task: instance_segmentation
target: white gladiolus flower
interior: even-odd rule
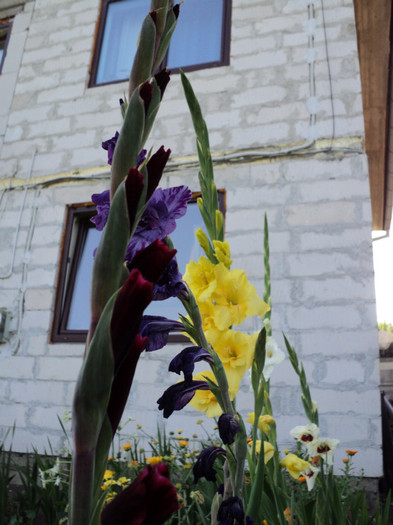
[[[266,355],[263,373],[266,380],[270,379],[272,373],[275,365],[279,364],[284,360],[285,356],[284,352],[281,350],[279,348],[276,341],[271,337],[268,337],[266,344]]]
[[[299,441],[307,445],[308,445],[317,439],[319,435],[319,428],[314,423],[310,423],[304,426],[296,426],[290,431],[290,435]]]
[[[333,457],[332,453],[336,448],[340,441],[336,439],[324,438],[318,438],[308,445],[307,448],[310,455],[313,456],[317,455],[323,458],[327,465],[332,465],[333,461]]]
[[[311,464],[302,474],[305,476],[307,485],[308,491],[312,490],[315,484],[316,480],[316,478],[320,470],[319,468],[315,467]]]

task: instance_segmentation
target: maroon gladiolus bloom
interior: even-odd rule
[[[128,266],[129,269],[138,268],[146,279],[153,283],[157,282],[172,258],[173,258],[178,251],[174,249],[170,250],[167,245],[160,240],[157,239],[142,250],[137,253]]]
[[[169,478],[169,472],[167,466],[163,463],[145,467],[133,483],[123,491],[111,502],[104,508],[101,514],[101,525],[162,525],[179,507],[176,491]]]

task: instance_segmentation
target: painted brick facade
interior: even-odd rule
[[[189,76],[207,119],[215,162],[217,186],[226,190],[226,236],[231,245],[235,267],[243,268],[262,295],[263,289],[263,219],[266,211],[270,226],[273,318],[275,336],[283,347],[280,331],[284,331],[304,362],[314,397],[320,407],[322,434],[341,439],[341,448],[359,448],[361,464],[368,476],[381,476],[381,450],[378,349],[371,244],[371,221],[367,161],[362,145],[363,119],[353,6],[350,0],[325,0],[323,13],[319,0],[233,0],[230,66],[190,72]],[[45,448],[48,436],[56,450],[64,442],[56,416],[71,405],[73,388],[83,355],[83,344],[49,343],[66,204],[88,202],[92,193],[108,188],[108,172],[100,143],[115,133],[121,123],[118,100],[126,88],[126,83],[87,88],[100,0],[39,0],[29,1],[15,19],[0,84],[0,306],[11,311],[10,342],[0,345],[0,435],[16,421],[14,449],[23,451],[30,446]],[[148,145],[171,147],[174,161],[163,178],[162,186],[185,184],[197,191],[197,169],[187,164],[196,157],[194,135],[178,76],[173,74]],[[165,350],[141,357],[126,413],[152,433],[162,418],[155,407],[164,387],[175,380],[165,371],[170,358],[180,348],[172,345]],[[281,442],[290,442],[288,430],[304,422],[298,384],[287,360],[273,371],[272,394]],[[168,428],[198,429],[196,412],[189,408],[169,419]],[[238,407],[246,412],[252,410],[246,383],[239,394]],[[309,139],[311,145],[299,154],[284,151]],[[12,248],[17,234],[14,260]],[[256,322],[247,328],[258,329]]]

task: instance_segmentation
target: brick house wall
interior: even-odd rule
[[[367,163],[363,148],[363,115],[353,6],[351,0],[326,0],[323,5],[302,0],[233,0],[230,66],[194,71],[189,76],[206,116],[215,163],[217,187],[226,190],[226,238],[231,244],[234,268],[243,268],[261,295],[263,291],[263,218],[266,211],[270,227],[274,336],[284,348],[280,332],[284,331],[304,362],[313,395],[320,409],[322,434],[340,439],[340,449],[359,448],[359,463],[367,476],[381,476],[381,449],[378,348],[371,243],[371,218]],[[127,87],[123,83],[87,88],[100,0],[38,0],[28,2],[15,18],[0,82],[0,308],[11,310],[10,340],[0,345],[0,436],[16,421],[14,450],[23,451],[32,446],[45,449],[48,437],[57,451],[65,442],[56,416],[70,408],[75,380],[82,361],[83,344],[49,343],[66,204],[89,202],[91,194],[107,189],[109,173],[100,143],[113,135],[121,122],[118,100]],[[187,183],[192,190],[198,190],[194,135],[178,75],[173,75],[147,146],[172,148],[172,162],[162,180],[163,187]],[[180,346],[170,345],[167,349],[141,357],[126,413],[151,433],[162,419],[155,406],[165,386],[174,382],[165,369]],[[307,421],[302,411],[298,383],[287,360],[276,368],[272,377],[272,395],[281,443],[290,443],[288,430]],[[170,417],[167,429],[186,428],[191,434],[200,415],[190,408]],[[238,396],[238,408],[245,412],[253,410],[246,383]],[[14,264],[10,273],[14,235],[18,232]],[[300,151],[287,151],[302,144],[311,144]],[[256,322],[246,328],[257,330]]]

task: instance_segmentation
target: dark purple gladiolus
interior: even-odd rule
[[[171,297],[177,297],[181,294],[187,294],[187,288],[182,279],[182,275],[179,271],[176,257],[174,257],[167,266],[164,272],[160,278],[157,282],[153,290],[153,300],[158,301],[165,300]]]
[[[138,155],[137,159],[136,168],[140,168],[139,167],[146,159],[147,150],[146,149],[142,149]]]
[[[108,151],[108,164],[111,165],[112,163],[113,155],[119,134],[116,130],[115,135],[110,139],[106,141],[102,142],[102,147],[103,149]]]
[[[176,491],[169,478],[169,472],[167,467],[163,462],[153,466],[146,466],[132,484],[124,490],[102,510],[101,517],[101,525],[162,525],[179,507]]]
[[[213,364],[213,359],[212,355],[203,348],[198,346],[192,346],[186,348],[173,358],[169,365],[169,371],[174,372],[178,374],[184,373],[184,378],[186,382],[192,380],[192,376],[194,369],[194,363],[203,360]]]
[[[217,518],[220,525],[244,525],[244,513],[242,501],[238,496],[232,496],[223,501],[220,506],[217,514]]]
[[[168,388],[157,402],[159,410],[163,410],[163,416],[167,418],[175,411],[181,410],[192,399],[195,394],[196,390],[209,390],[209,384],[205,381],[193,381],[182,381]]]
[[[92,201],[96,206],[97,214],[89,220],[95,224],[97,231],[102,231],[107,221],[109,215],[110,203],[110,190],[106,190],[98,194],[93,194],[91,197]]]
[[[205,477],[209,481],[216,481],[216,471],[213,467],[215,461],[218,455],[222,455],[226,456],[226,451],[221,447],[215,446],[211,446],[203,449],[200,454],[193,468],[194,480],[195,484],[201,477]]]
[[[219,418],[218,425],[219,433],[220,437],[224,444],[232,444],[234,441],[234,437],[236,433],[240,431],[240,426],[238,422],[232,415],[223,413]]]
[[[137,251],[145,247],[156,239],[162,239],[173,232],[176,227],[176,220],[184,215],[187,210],[187,203],[191,198],[192,194],[188,187],[184,186],[170,188],[166,189],[157,188],[147,206],[139,223],[134,235],[129,244],[126,255],[126,260],[130,263]]]
[[[142,336],[148,337],[148,341],[145,349],[149,352],[163,348],[167,343],[169,332],[183,332],[184,328],[183,324],[177,321],[170,320],[164,317],[159,316],[145,315],[142,319],[139,329],[139,334]]]
[[[149,84],[151,83],[147,81],[142,84],[142,85],[139,90],[140,97],[141,97],[144,102],[145,113],[147,113],[149,105],[151,101],[153,88],[152,84]]]

